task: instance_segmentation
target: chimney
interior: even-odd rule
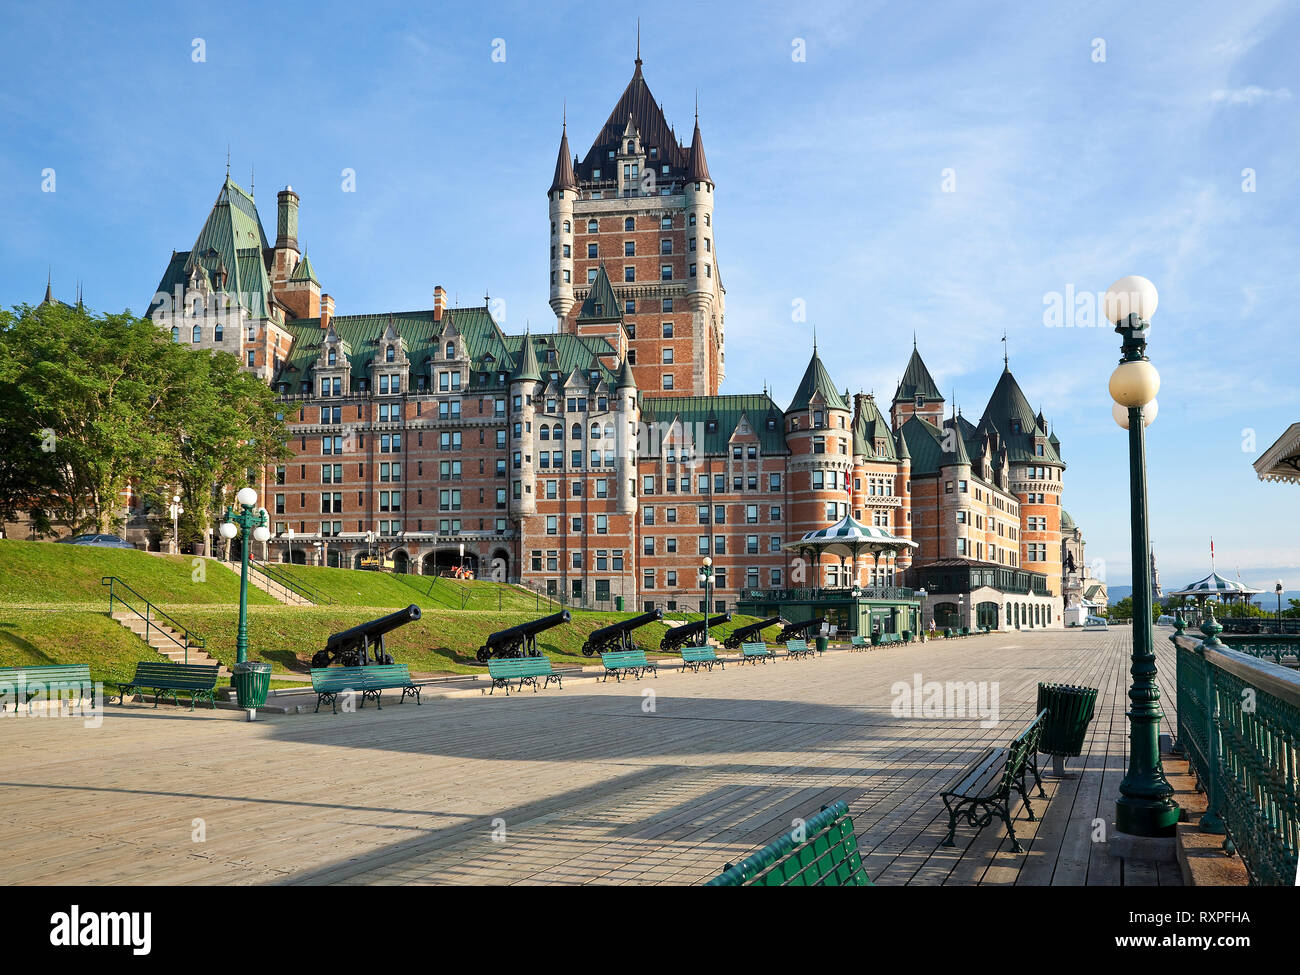
[[[440,322],[447,307],[447,295],[445,289],[440,285],[436,285],[433,293],[434,303],[434,318],[435,322]]]
[[[298,247],[297,233],[298,229],[298,210],[300,197],[289,185],[277,195],[277,233],[276,248],[288,247],[296,251]]]
[[[329,325],[334,313],[334,300],[327,294],[322,294],[320,299],[321,303],[320,310],[320,326],[322,330],[328,329]]]

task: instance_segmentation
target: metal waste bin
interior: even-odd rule
[[[1053,756],[1054,771],[1059,775],[1064,774],[1064,757],[1080,756],[1088,726],[1093,717],[1098,689],[1071,685],[1039,683],[1038,687],[1037,712],[1048,711],[1038,745],[1038,751]]]
[[[235,687],[238,706],[251,712],[248,719],[252,720],[256,709],[264,705],[268,694],[272,668],[270,663],[247,661],[234,664],[232,668],[232,681]]]
[[[816,639],[816,649],[819,654],[823,654],[827,651],[829,639],[825,636],[818,636]]]
[[[615,605],[616,611],[621,612],[624,610],[624,597],[621,595],[617,595],[615,598]]]

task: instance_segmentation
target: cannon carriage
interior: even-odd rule
[[[791,623],[786,623],[775,642],[786,643],[791,639],[802,638],[812,635],[817,635],[812,631],[819,631],[826,620],[826,616],[820,616],[809,620]]]
[[[744,642],[757,640],[762,630],[768,627],[785,622],[781,617],[776,616],[734,629],[724,640],[723,646],[728,649],[739,649]]]
[[[703,639],[703,635],[706,628],[706,619],[702,619],[669,629],[661,641],[660,649],[665,652],[676,652],[683,646],[695,644],[699,639]],[[729,621],[733,615],[730,612],[707,618],[707,627],[713,627]]]
[[[561,610],[560,612],[490,634],[485,643],[476,653],[477,660],[483,664],[493,657],[500,658],[516,658],[526,656],[541,656],[536,646],[536,636],[546,630],[570,621],[571,617],[569,610]]]
[[[347,667],[394,663],[392,655],[386,652],[384,645],[384,635],[403,625],[421,619],[421,609],[413,604],[404,609],[334,634],[329,637],[324,648],[313,655],[312,668],[324,668],[336,663]]]
[[[662,620],[663,612],[657,609],[593,631],[582,647],[582,654],[589,657],[601,653],[635,649],[632,631],[649,623]]]

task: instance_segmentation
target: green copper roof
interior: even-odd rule
[[[1073,530],[1075,527],[1075,523],[1069,513],[1063,509],[1061,511],[1060,524],[1062,532]]]
[[[900,434],[912,459],[912,474],[936,474],[942,462],[943,452],[941,445],[944,433],[932,423],[918,415],[912,415],[900,428]]]
[[[911,456],[906,439],[900,431],[894,434],[894,438],[896,447],[896,456],[898,460],[911,460]]]
[[[521,351],[517,358],[517,363],[510,377],[511,381],[541,381],[540,369],[535,349],[535,344],[531,339],[531,335],[526,333],[521,344]]]
[[[1038,419],[1010,371],[1004,368],[979,425],[979,430],[995,432],[1000,443],[1006,447],[1009,459],[1013,463],[1040,463],[1061,464],[1060,456],[1043,429],[1038,428]],[[1036,449],[1036,436],[1042,439],[1043,453],[1039,454]]]
[[[304,253],[302,258],[293,272],[290,278],[291,281],[305,281],[314,283],[319,286],[320,282],[316,275],[307,255]]]
[[[640,397],[643,422],[670,424],[677,418],[683,424],[703,431],[705,455],[719,456],[728,454],[730,440],[742,418],[746,418],[760,444],[763,454],[788,454],[784,431],[783,415],[773,400],[767,394],[734,394],[717,396],[668,396]]]
[[[616,388],[635,388],[635,382],[628,359],[625,357],[621,364],[616,381]]]
[[[270,283],[265,260],[270,248],[252,197],[227,176],[205,223],[190,251],[174,254],[156,291],[172,295],[177,285],[184,289],[196,269],[214,290],[234,294],[254,318],[269,317]],[[157,306],[151,302],[150,311]]]
[[[969,452],[966,443],[966,438],[962,418],[957,416],[945,422],[941,443],[943,449],[943,465],[967,465],[971,463]]]
[[[858,400],[858,411],[853,423],[853,455],[892,460],[898,459],[893,436],[887,422],[873,399],[864,396]],[[878,454],[875,449],[876,440],[884,441],[884,450]]]
[[[786,411],[788,413],[807,409],[814,396],[820,393],[828,408],[847,410],[851,409],[841,394],[837,391],[815,349],[813,355],[791,402]]]
[[[944,402],[932,377],[920,356],[915,345],[893,400],[894,403],[915,401],[916,396],[920,395],[926,402]]]
[[[589,292],[580,309],[578,320],[621,320],[622,314],[620,305],[602,261],[598,269]]]

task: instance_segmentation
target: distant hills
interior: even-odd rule
[[[1108,586],[1108,605],[1114,605],[1132,594],[1132,586]],[[1254,597],[1255,604],[1267,610],[1276,609],[1276,595],[1270,591]],[[1294,590],[1285,590],[1282,594],[1282,608],[1287,608],[1289,599],[1300,599],[1300,591]]]

